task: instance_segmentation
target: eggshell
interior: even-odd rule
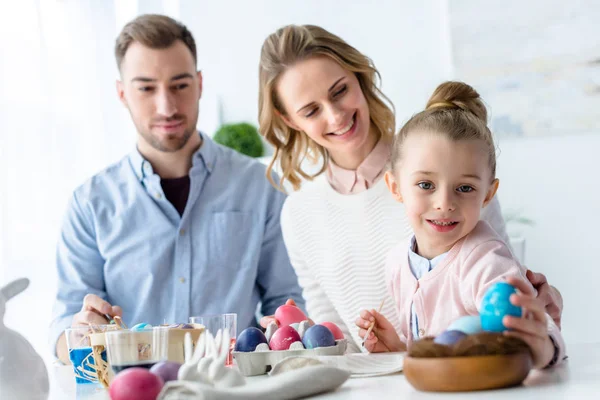
[[[462,339],[468,336],[468,335],[461,331],[455,330],[446,330],[439,335],[434,339],[434,343],[451,346],[453,345]]]
[[[312,349],[320,347],[326,347],[335,346],[335,339],[333,333],[326,327],[322,325],[317,324],[307,329],[302,339],[302,343],[303,343],[306,349]]]
[[[253,352],[260,343],[267,343],[267,339],[261,330],[257,328],[253,327],[249,327],[240,333],[236,341],[235,347],[235,351],[244,352]]]
[[[269,345],[272,350],[288,350],[290,346],[293,342],[302,341],[297,331],[290,326],[282,326],[274,333],[269,343]]]
[[[155,400],[163,387],[164,383],[161,377],[152,373],[148,369],[136,367],[132,367],[125,370],[117,374],[112,381],[109,388],[109,393],[111,400],[129,400],[133,399],[144,400]]]
[[[152,328],[152,325],[151,325],[147,323],[138,323],[131,328],[131,331],[141,331]]]
[[[299,308],[295,306],[289,305],[281,305],[275,312],[275,317],[279,323],[279,326],[288,326],[294,323],[298,323],[302,321],[307,319],[307,318],[303,311]]]
[[[169,361],[161,361],[150,368],[150,372],[161,377],[164,382],[175,381],[178,379],[178,373],[180,366],[181,368],[181,363]]]
[[[448,331],[453,330],[460,331],[468,335],[476,334],[482,332],[483,330],[481,326],[481,320],[479,315],[474,316],[464,316],[457,319],[446,329]]]
[[[517,317],[521,317],[522,313],[521,307],[516,306],[510,303],[510,296],[517,291],[513,286],[505,282],[498,282],[489,288],[486,292],[482,300],[480,315],[481,325],[483,330],[493,332],[501,332],[507,329],[502,322],[504,316],[509,315]]]
[[[335,324],[331,322],[324,322],[320,324],[326,327],[333,333],[335,340],[339,340],[344,339],[344,335],[340,328]]]

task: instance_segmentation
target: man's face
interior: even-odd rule
[[[178,40],[166,49],[151,49],[135,41],[130,45],[121,64],[121,81],[117,81],[117,89],[120,99],[129,111],[139,134],[138,144],[141,149],[149,147],[161,152],[174,152],[182,149],[195,132],[199,111],[199,101],[202,90],[202,74],[196,71],[193,56],[183,42]]]

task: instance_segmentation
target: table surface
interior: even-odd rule
[[[509,399],[513,400],[526,399],[583,399],[600,398],[600,342],[591,344],[579,344],[567,346],[568,360],[561,365],[550,370],[532,371],[524,383],[519,387],[481,392],[461,393],[430,393],[420,392],[413,388],[401,373],[371,378],[351,378],[336,391],[315,397],[322,400],[335,399],[363,400],[371,398],[375,395],[379,399],[425,399],[443,397],[460,399],[469,398],[480,398],[484,392],[486,399]],[[109,400],[108,392],[98,385],[75,385],[71,367],[61,366],[50,368],[51,391],[49,400],[65,400],[69,399],[90,400]],[[265,376],[248,378],[252,380],[269,379]]]

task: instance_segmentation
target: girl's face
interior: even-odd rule
[[[299,62],[289,68],[280,76],[276,85],[277,95],[285,110],[283,118],[287,125],[299,131],[305,132],[312,140],[326,149],[336,164],[349,169],[355,169],[374,147],[378,138],[370,129],[370,117],[368,105],[356,76],[343,68],[330,58],[322,56],[310,58]]]
[[[485,143],[480,140],[470,140],[452,141],[440,134],[427,132],[412,132],[404,141],[401,158],[396,165],[396,175],[388,172],[385,179],[388,187],[396,199],[404,203],[408,218],[416,237],[419,254],[429,259],[448,251],[455,243],[473,230],[480,218],[481,209],[489,203],[495,194],[498,186],[498,180],[492,178],[488,160],[488,151]]]

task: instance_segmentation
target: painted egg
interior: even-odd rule
[[[344,339],[344,335],[340,328],[335,324],[331,322],[324,322],[320,324],[326,327],[333,333],[335,340],[339,340]]]
[[[172,381],[176,381],[178,378],[178,372],[181,364],[177,362],[167,361],[161,361],[156,364],[150,368],[150,372],[161,377],[165,384],[166,383]]]
[[[265,336],[261,330],[254,327],[250,327],[241,332],[240,335],[238,335],[235,346],[235,351],[244,352],[253,352],[260,343],[264,343],[267,344],[267,340]]]
[[[134,325],[131,329],[131,331],[141,331],[152,328],[152,325],[147,323],[141,323]]]
[[[109,391],[110,399],[115,400],[129,400],[133,398],[141,400],[155,400],[160,392],[164,384],[163,379],[159,376],[152,373],[147,369],[143,368],[136,367],[129,368],[117,374],[110,384]]]
[[[297,331],[290,326],[282,326],[273,334],[271,339],[269,345],[272,350],[288,350],[292,343],[302,341]]]
[[[335,345],[335,339],[333,333],[325,326],[316,324],[307,329],[303,337],[302,342],[306,349],[311,349],[321,347],[329,347]]]
[[[482,332],[481,321],[480,316],[464,316],[455,320],[446,330],[449,331],[453,330],[456,331],[460,331],[468,335],[476,334]]]
[[[278,307],[274,314],[280,326],[286,326],[290,325],[294,323],[299,323],[304,320],[307,320],[307,318],[303,311],[299,308],[295,306],[289,305],[283,305]]]
[[[461,331],[457,330],[446,330],[439,335],[434,339],[434,343],[451,346],[453,345],[462,339],[468,336],[467,334]]]
[[[194,327],[192,325],[188,324],[181,324],[180,329],[194,329]]]
[[[513,286],[505,282],[498,282],[489,288],[486,292],[482,300],[480,314],[481,325],[483,330],[494,332],[501,332],[507,329],[503,324],[502,320],[505,315],[509,315],[517,317],[521,317],[522,313],[521,307],[516,306],[510,303],[510,296],[517,291]]]

